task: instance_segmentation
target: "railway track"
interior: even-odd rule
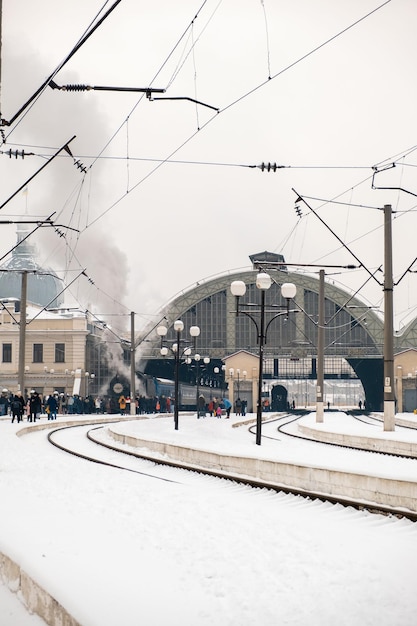
[[[298,415],[290,414],[285,415],[267,421],[269,425],[277,423],[277,432],[288,437],[319,445],[330,446],[336,448],[360,451],[365,454],[380,455],[388,457],[392,457],[412,460],[417,462],[417,457],[412,455],[400,454],[387,451],[376,450],[371,448],[368,449],[361,447],[333,442],[317,440],[312,437],[294,431],[289,428],[303,416],[303,414]],[[381,420],[371,416],[359,417],[353,414],[353,419],[375,427],[381,426]],[[281,441],[283,439],[277,436],[263,434],[262,436],[271,440]],[[402,429],[416,430],[409,426],[397,426],[398,432]],[[254,435],[256,426],[252,425],[249,429]]]
[[[183,464],[172,460],[157,458],[137,449],[113,445],[105,441],[102,435],[107,425],[84,424],[73,426],[62,426],[49,432],[47,438],[50,444],[61,451],[86,461],[114,468],[118,470],[136,473],[151,479],[175,483],[187,484],[204,479],[207,487],[207,481],[227,480],[238,487],[244,485],[252,488],[263,489],[296,496],[301,496],[307,500],[318,502],[326,502],[365,511],[417,521],[417,513],[380,505],[369,504],[353,499],[326,495],[279,485],[273,485],[249,478],[236,475],[225,474],[221,472]],[[295,436],[284,432],[283,428],[297,419],[301,416],[288,415],[272,420],[267,424],[282,423],[277,429],[280,435]],[[314,445],[330,445],[320,442],[315,442],[305,437],[300,437]],[[272,435],[262,435],[267,438],[274,439]]]

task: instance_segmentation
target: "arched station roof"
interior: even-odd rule
[[[253,264],[251,269],[231,271],[200,282],[178,295],[161,310],[160,314],[169,330],[168,338],[174,339],[172,325],[176,319],[182,319],[186,332],[191,325],[200,325],[201,332],[198,342],[198,351],[214,358],[223,358],[239,349],[245,349],[253,352],[257,351],[256,327],[249,319],[235,315],[235,299],[230,290],[231,281],[240,280],[246,283],[247,291],[241,302],[251,306],[254,318],[256,314],[256,304],[260,302],[258,290],[255,285],[259,260],[264,258],[263,267],[272,276],[273,284],[266,294],[266,316],[268,321],[276,315],[277,307],[284,309],[286,303],[279,292],[283,282],[293,282],[297,288],[297,294],[290,308],[300,310],[297,314],[291,313],[287,322],[285,315],[280,315],[270,323],[265,353],[271,357],[290,356],[307,356],[316,354],[319,280],[317,276],[298,271],[290,271],[285,267],[282,255],[266,252],[250,257]],[[383,321],[368,305],[333,283],[325,280],[325,354],[346,357],[365,357],[380,358],[383,353]],[[139,353],[144,358],[158,358],[160,341],[156,332],[150,332],[150,325],[141,335],[148,338]]]

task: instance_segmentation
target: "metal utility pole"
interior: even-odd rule
[[[1,122],[1,106],[2,102],[1,97],[2,77],[2,15],[3,17],[2,10],[2,0],[0,0],[0,124]]]
[[[320,269],[319,274],[319,290],[318,313],[318,333],[317,356],[317,374],[316,397],[316,422],[321,423],[324,421],[324,404],[323,400],[324,386],[324,331],[325,319],[324,310],[325,300],[324,296],[325,278],[325,274],[324,269]]]
[[[384,205],[384,309],[384,431],[395,431],[395,403],[394,372],[394,358],[393,337],[394,333],[393,314],[393,271],[392,248],[392,205]]]
[[[130,414],[135,416],[136,412],[136,394],[135,383],[136,379],[135,364],[135,313],[131,311],[131,337],[130,360],[130,372],[131,376],[130,387]]]
[[[21,288],[20,313],[19,344],[19,357],[18,378],[19,388],[24,398],[25,396],[25,360],[26,338],[26,318],[27,296],[27,289],[28,273],[25,269],[22,273]]]

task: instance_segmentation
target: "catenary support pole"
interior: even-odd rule
[[[136,380],[135,363],[135,313],[131,311],[131,337],[130,360],[130,375],[131,379],[130,384],[130,414],[135,416],[136,412],[136,393],[135,384]]]
[[[384,431],[395,431],[395,399],[394,376],[394,360],[393,337],[394,333],[393,316],[393,274],[392,251],[392,209],[391,205],[384,205]]]
[[[324,421],[324,403],[323,399],[324,387],[324,328],[325,320],[324,309],[325,301],[324,297],[325,275],[324,269],[320,269],[319,276],[319,290],[318,313],[318,333],[317,356],[317,374],[316,397],[316,422],[321,423]]]
[[[19,343],[19,354],[18,377],[19,390],[21,391],[23,397],[25,397],[25,361],[26,339],[26,319],[27,297],[27,288],[28,272],[24,270],[21,277],[21,288],[20,311]]]

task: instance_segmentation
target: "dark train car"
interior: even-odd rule
[[[130,382],[127,378],[122,375],[118,374],[112,378],[109,384],[109,396],[118,397],[123,394],[126,398],[130,396]]]
[[[110,413],[119,413],[119,405],[118,401],[121,395],[123,395],[127,398],[130,397],[130,382],[125,376],[118,374],[113,377],[110,382],[108,388],[108,400],[110,404]]]
[[[174,399],[175,395],[175,383],[173,380],[158,378],[148,375],[137,373],[137,376],[141,382],[143,391],[146,398],[157,398],[161,399],[162,397]],[[117,413],[118,407],[118,398],[123,394],[126,398],[130,396],[130,382],[125,376],[118,374],[111,379],[108,389],[108,394],[112,407]],[[179,382],[179,410],[188,411],[196,410],[197,398],[197,386]],[[213,397],[219,397],[218,390],[210,387],[199,386],[198,391],[199,396],[204,396],[207,405]]]
[[[197,404],[197,386],[184,383],[179,383],[179,410],[196,410]],[[160,378],[154,378],[153,382],[155,389],[155,394],[159,399],[163,396],[173,399],[175,395],[175,385],[174,381]],[[207,405],[210,400],[216,395],[211,388],[200,386],[198,390],[199,396],[204,396]]]
[[[281,385],[277,384],[272,387],[271,394],[272,398],[271,405],[271,410],[280,412],[288,410],[288,392],[286,388]]]

